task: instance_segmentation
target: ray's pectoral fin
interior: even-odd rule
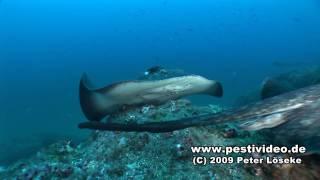
[[[115,103],[112,99],[108,98],[107,100],[106,95],[110,89],[112,89],[114,85],[108,86],[104,88],[100,89],[97,89],[92,86],[92,84],[88,78],[86,74],[83,74],[79,85],[79,95],[80,105],[83,112],[86,117],[89,121],[99,121],[105,117],[108,113],[109,111],[113,111],[118,110],[120,106]]]
[[[219,82],[215,82],[213,86],[213,88],[209,94],[213,95],[211,96],[222,97],[224,93],[224,92],[222,84]]]
[[[244,123],[240,124],[240,128],[250,131],[255,131],[268,128],[273,128],[278,126],[288,121],[285,114],[279,113],[274,113],[276,114],[272,114],[261,117],[256,117]]]

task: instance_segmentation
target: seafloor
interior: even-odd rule
[[[70,140],[61,141],[44,148],[33,156],[15,163],[8,167],[0,168],[0,179],[102,179],[224,179],[267,179],[272,176],[283,177],[283,174],[279,174],[274,170],[267,169],[262,166],[250,166],[236,163],[230,164],[211,165],[201,166],[194,166],[192,162],[193,155],[189,147],[196,145],[202,146],[207,145],[227,146],[228,145],[245,145],[253,143],[257,143],[262,144],[268,141],[268,137],[259,133],[252,133],[237,131],[232,128],[231,125],[220,125],[218,126],[191,128],[174,132],[157,134],[147,133],[105,132],[93,131],[86,141],[79,144],[75,144]],[[166,104],[158,107],[148,106],[130,111],[110,117],[109,120],[114,121],[133,121],[137,122],[146,121],[160,121],[176,119],[208,113],[215,113],[224,109],[216,105],[200,106],[202,107],[192,105],[188,100],[170,101]],[[278,169],[285,169],[289,171],[291,167],[277,166]],[[261,156],[257,154],[249,156]],[[212,153],[211,156],[217,156]]]

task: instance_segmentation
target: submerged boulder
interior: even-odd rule
[[[263,83],[260,95],[261,95],[261,99],[264,99],[278,95],[295,90],[301,88],[313,85],[320,83],[320,67],[312,67],[310,68],[303,69],[301,70],[297,70],[282,74],[278,76],[271,78],[269,78]]]
[[[314,67],[305,68],[297,70],[290,71],[273,77],[268,78],[262,83],[261,87],[251,91],[251,92],[238,98],[235,102],[235,106],[240,106],[259,101],[268,98],[276,96],[285,93],[302,88],[320,83],[320,66],[312,66]]]

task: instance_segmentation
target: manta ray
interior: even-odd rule
[[[232,110],[214,114],[210,114],[175,120],[163,122],[149,122],[141,124],[108,123],[96,122],[86,122],[79,124],[79,128],[83,128],[113,131],[127,131],[146,132],[157,133],[174,131],[190,127],[203,126],[229,122],[238,122],[240,128],[251,131],[267,129],[271,129],[275,138],[282,139],[299,143],[317,151],[320,150],[320,83],[283,94]]]
[[[159,80],[140,80],[120,82],[109,85],[102,88],[94,89],[91,84],[86,74],[84,74],[81,79],[79,89],[80,104],[83,112],[87,119],[91,121],[99,121],[106,116],[131,107],[137,107],[145,105],[159,105],[169,101],[178,99],[186,96],[198,94],[204,94],[219,97],[223,96],[223,89],[221,83],[216,81],[207,79],[201,76],[195,75],[183,76]]]

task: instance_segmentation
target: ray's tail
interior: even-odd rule
[[[215,114],[210,114],[202,115],[186,118],[176,120],[160,122],[148,122],[140,124],[136,123],[124,124],[126,123],[116,123],[110,122],[106,123],[98,122],[88,122],[80,123],[79,126],[80,129],[91,129],[95,130],[114,131],[137,132],[146,132],[157,133],[170,132],[187,128],[191,127],[195,127],[211,125],[227,122],[231,120],[230,118],[227,118],[228,114],[217,113],[213,113]]]

